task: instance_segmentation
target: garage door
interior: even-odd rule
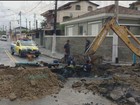
[[[93,36],[97,36],[99,32],[99,24],[91,24],[91,33]]]
[[[67,35],[69,36],[73,36],[73,27],[68,27],[68,31]]]

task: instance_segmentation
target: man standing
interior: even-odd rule
[[[69,42],[71,41],[67,40],[66,44],[64,46],[64,50],[65,54],[64,57],[66,64],[68,59],[68,58],[70,55],[70,46]]]
[[[91,44],[90,40],[89,40],[86,38],[85,51],[86,52],[90,46],[90,42]]]

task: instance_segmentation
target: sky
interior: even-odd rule
[[[29,21],[31,21],[32,29],[34,28],[34,16],[38,21],[38,23],[40,27],[40,23],[43,19],[44,21],[44,16],[43,18],[40,14],[48,10],[49,9],[54,9],[54,0],[50,1],[50,0],[41,1],[37,0],[39,1],[0,1],[0,28],[1,30],[4,26],[8,31],[9,29],[9,22],[11,22],[11,27],[14,28],[19,26],[19,22],[18,21],[20,18],[20,16],[18,15],[21,10],[21,21],[22,21],[21,23],[23,27],[26,27],[26,18],[27,20],[27,27],[29,27]],[[101,1],[97,0],[99,1],[91,1],[93,2],[101,6],[98,7],[98,8],[106,6],[114,3],[114,1]],[[120,5],[124,6],[129,7],[129,4],[133,2],[135,2],[135,0],[131,1],[119,1],[119,5]],[[68,2],[71,2],[69,1],[60,1],[58,0],[58,7]]]

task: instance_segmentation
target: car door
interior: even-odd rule
[[[17,54],[19,54],[20,44],[20,42],[18,40],[16,43],[16,48],[15,49]]]

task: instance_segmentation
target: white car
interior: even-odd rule
[[[7,36],[6,35],[2,35],[1,38],[2,41],[7,41]]]

